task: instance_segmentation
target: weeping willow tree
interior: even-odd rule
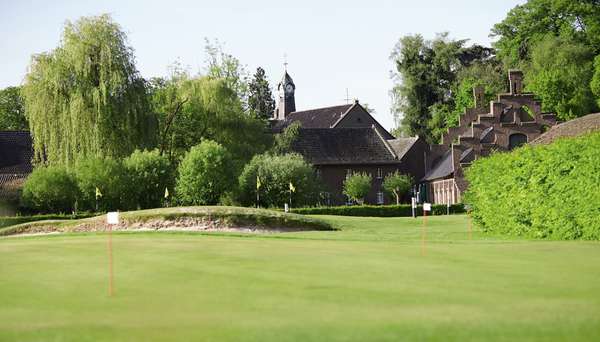
[[[145,81],[140,76],[135,66],[133,51],[127,44],[126,35],[108,14],[96,17],[84,17],[74,23],[66,22],[60,45],[51,52],[34,55],[25,82],[23,91],[26,110],[34,143],[34,161],[38,163],[72,165],[79,159],[89,157],[119,157],[127,155],[137,148],[150,147],[155,144],[155,120],[150,113]]]

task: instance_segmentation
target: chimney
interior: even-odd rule
[[[473,88],[473,94],[474,98],[475,108],[484,108],[485,106],[485,88],[480,85]]]
[[[518,70],[509,70],[509,74],[510,94],[513,95],[517,95],[522,93],[523,87],[522,81],[523,79],[523,75],[522,71]]]

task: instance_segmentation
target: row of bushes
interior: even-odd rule
[[[508,235],[515,235],[535,238],[600,240],[600,132],[576,138],[564,139],[546,146],[526,146],[509,153],[501,153],[477,160],[467,171],[466,175],[470,185],[464,199],[472,208],[474,218],[485,230]]]
[[[122,160],[117,160],[108,158],[100,159],[89,159],[81,161],[72,169],[59,166],[37,167],[24,184],[22,195],[22,204],[29,212],[52,213],[68,213],[74,211],[96,211],[121,210],[158,207],[163,199],[165,188],[173,186],[173,172],[169,160],[157,151],[136,151],[130,156]]]
[[[403,205],[395,205],[377,206],[371,205],[349,206],[323,207],[297,208],[292,210],[293,213],[308,215],[328,215],[351,216],[376,217],[408,217],[412,216],[412,209],[410,204],[405,204]],[[432,211],[427,215],[443,215],[447,214],[448,209],[446,205],[432,205]],[[449,207],[450,214],[456,214],[465,212],[464,206],[461,204],[456,204]],[[418,206],[415,213],[419,216],[423,216],[423,211],[422,206]]]
[[[298,154],[275,155],[267,154],[255,156],[241,172],[236,171],[230,153],[220,144],[207,140],[191,148],[176,168],[170,163],[169,159],[158,151],[136,151],[130,156],[122,160],[110,159],[89,159],[80,161],[70,169],[58,166],[38,167],[28,178],[23,188],[22,204],[29,213],[54,213],[78,211],[101,211],[155,208],[167,205],[213,205],[218,204],[231,205],[240,203],[246,206],[255,206],[258,194],[261,207],[280,207],[291,198],[294,205],[306,205],[315,203],[320,187],[312,167]]]

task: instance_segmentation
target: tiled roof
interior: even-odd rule
[[[573,137],[600,130],[600,113],[594,113],[596,114],[591,114],[575,119],[553,126],[548,131],[529,143],[534,145],[551,143],[559,138],[566,137]]]
[[[284,128],[295,121],[300,121],[302,128],[331,128],[354,104],[347,104],[344,105],[320,108],[303,111],[298,111],[290,113],[282,124]]]
[[[29,174],[32,170],[31,160],[33,155],[32,144],[32,140],[28,131],[0,131],[0,174]]]
[[[397,155],[398,159],[402,159],[402,158],[411,148],[416,142],[418,139],[418,137],[410,137],[406,138],[399,138],[388,140],[387,141]]]
[[[379,133],[373,128],[343,128],[335,129],[327,128],[323,129],[315,128],[300,128],[298,137],[292,144],[292,150],[301,154],[310,162],[317,165],[322,164],[354,164],[399,163],[399,161]]]
[[[430,171],[426,173],[422,180],[425,181],[429,181],[444,178],[450,175],[455,171],[453,166],[451,148],[441,157],[439,162],[435,164],[435,165]]]

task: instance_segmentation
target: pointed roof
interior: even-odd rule
[[[280,89],[281,86],[285,84],[292,84],[295,89],[295,85],[292,78],[291,77],[287,72],[288,71],[285,71],[281,81],[280,81],[278,85],[278,89]]]
[[[395,152],[398,157],[398,159],[402,159],[407,152],[409,151],[419,138],[417,137],[409,137],[403,138],[399,138],[391,139],[387,140],[388,143]]]

